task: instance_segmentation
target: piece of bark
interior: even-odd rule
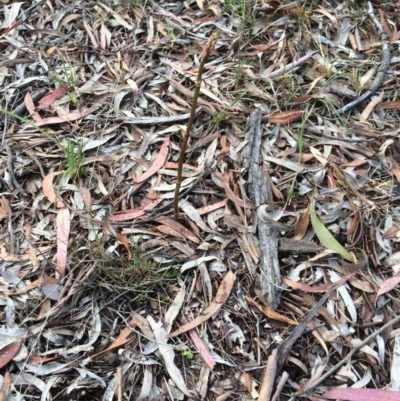
[[[249,169],[249,191],[254,201],[257,208],[267,206],[265,210],[270,213],[273,209],[272,204],[273,198],[270,184],[262,168],[263,161],[261,154],[261,139],[263,131],[262,126],[262,113],[259,108],[250,115],[247,126],[246,136],[245,140],[248,140],[246,147],[243,151],[242,156],[244,167]],[[258,233],[261,253],[260,264],[260,290],[267,301],[269,306],[274,309],[279,305],[281,292],[280,287],[281,281],[278,257],[278,231],[274,228],[259,219],[258,220]]]
[[[296,254],[312,252],[322,252],[325,248],[318,245],[316,243],[303,240],[295,240],[287,238],[279,238],[279,250]]]
[[[177,122],[181,122],[189,119],[191,113],[187,113],[180,115],[169,116],[153,117],[123,117],[115,119],[118,121],[123,121],[124,123],[128,123],[138,125],[152,125],[171,124]],[[200,112],[201,107],[196,109],[196,114]]]

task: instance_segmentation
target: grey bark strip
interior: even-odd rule
[[[263,205],[267,205],[267,211],[270,212],[273,208],[271,205],[273,198],[270,184],[262,169],[261,144],[261,139],[263,131],[262,126],[262,114],[261,109],[257,109],[250,115],[247,126],[246,139],[248,142],[243,152],[242,157],[243,163],[245,168],[249,168],[249,176],[248,181],[250,185],[250,194],[254,199],[257,208]],[[278,255],[278,231],[259,219],[258,219],[258,232],[260,244],[261,257],[260,262],[260,288],[270,307],[274,309],[279,305],[281,292],[280,287],[281,282]]]
[[[138,125],[148,125],[169,124],[184,121],[189,119],[191,113],[182,114],[182,115],[155,117],[125,117],[115,119],[118,121],[123,121],[124,123],[128,123]],[[201,107],[196,109],[196,114],[201,111]]]

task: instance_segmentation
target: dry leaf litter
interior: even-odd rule
[[[400,398],[400,339],[398,286],[400,279],[399,223],[400,167],[398,76],[400,27],[398,2],[307,2],[226,0],[214,1],[112,0],[79,2],[66,0],[19,2],[0,1],[0,96],[1,100],[0,201],[0,387],[0,400],[272,400],[293,400],[299,397],[355,400]],[[215,50],[207,61],[184,168],[179,203],[179,221],[173,220],[173,200],[180,146],[190,113],[200,56],[209,36],[217,34]]]

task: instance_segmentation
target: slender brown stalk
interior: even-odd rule
[[[203,51],[197,75],[193,99],[190,116],[187,126],[185,134],[183,140],[179,158],[178,166],[178,170],[175,190],[174,199],[174,219],[178,222],[179,212],[179,208],[178,204],[179,200],[179,193],[181,185],[182,179],[183,161],[184,163],[185,154],[191,130],[194,120],[196,113],[196,109],[199,96],[202,77],[204,66],[207,59],[214,47],[216,40],[216,34],[212,34],[207,43]]]

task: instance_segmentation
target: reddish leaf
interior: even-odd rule
[[[62,208],[58,210],[57,219],[57,270],[61,273],[59,274],[65,275],[65,271],[67,260],[68,242],[70,230],[70,213],[68,208]]]
[[[44,109],[48,107],[54,103],[57,100],[63,97],[66,93],[68,88],[68,83],[57,88],[52,92],[41,99],[37,107],[38,110]]]
[[[167,229],[169,228],[173,230],[179,234],[178,236],[184,239],[188,239],[193,242],[197,244],[201,242],[200,241],[199,238],[188,229],[186,228],[182,225],[174,220],[168,218],[164,216],[162,216],[154,220],[160,223],[164,224],[164,227],[167,226]],[[168,230],[166,232],[164,229],[160,229],[160,227],[156,227],[162,232],[168,234]],[[175,234],[170,234],[173,235]]]
[[[299,289],[305,292],[314,293],[324,293],[328,291],[332,286],[338,286],[340,281],[343,284],[357,273],[352,273],[345,276],[339,281],[338,282],[321,285],[313,286],[308,285],[303,283],[297,282],[291,280],[286,278],[282,278],[282,281],[289,286],[293,288]]]
[[[44,119],[37,123],[37,126],[41,127],[41,126],[58,124],[68,122],[72,122],[81,119],[97,110],[97,109],[101,107],[102,103],[103,102],[99,101],[88,108],[81,111],[77,111],[66,114],[59,117],[52,117]]]
[[[0,368],[4,367],[9,361],[11,361],[18,352],[20,348],[22,342],[18,341],[8,345],[0,350]]]
[[[46,196],[51,203],[55,203],[58,198],[58,203],[58,204],[60,208],[63,204],[62,202],[57,196],[54,189],[53,182],[53,178],[61,173],[59,172],[53,172],[44,177],[44,178],[42,182],[42,187],[44,195]]]
[[[44,357],[32,355],[27,358],[27,359],[30,363],[31,362],[39,364],[45,363],[51,361],[52,361],[58,358],[58,356],[52,357]]]
[[[118,222],[131,220],[135,218],[137,218],[144,215],[146,210],[147,211],[152,210],[153,208],[163,201],[163,199],[159,198],[161,199],[157,199],[144,207],[142,206],[135,209],[127,210],[119,212],[112,216],[110,216],[109,220],[113,222]]]
[[[170,139],[169,137],[166,137],[164,142],[156,158],[150,168],[136,180],[136,183],[139,183],[145,181],[159,170],[164,164],[167,158],[168,154],[169,145]]]
[[[382,9],[379,9],[380,19],[381,24],[384,30],[389,37],[390,38],[391,38],[393,33],[386,20],[386,18],[385,14]]]
[[[274,113],[268,116],[268,119],[270,123],[285,125],[297,121],[302,118],[303,114],[303,112],[298,110],[290,110],[292,111],[280,112]]]
[[[322,398],[334,399],[338,399],[350,401],[400,401],[400,392],[390,391],[378,389],[360,388],[361,389],[353,388],[344,388],[342,389],[337,389],[331,390],[323,394]]]
[[[203,359],[206,364],[209,367],[212,371],[216,363],[214,359],[200,337],[195,329],[191,329],[193,330],[189,330],[189,334],[197,350]]]
[[[42,119],[39,114],[35,111],[35,108],[33,100],[29,92],[27,92],[25,96],[24,101],[26,107],[29,113],[35,122],[40,122]]]
[[[397,237],[396,236],[399,231],[399,228],[395,227],[397,226],[393,226],[387,230],[383,235],[382,233],[382,238],[385,239]],[[0,210],[1,212],[1,208]],[[1,220],[1,216],[0,218]]]
[[[390,291],[396,287],[400,282],[400,274],[389,278],[382,283],[379,288],[376,297],[376,299],[381,295],[386,293]]]

